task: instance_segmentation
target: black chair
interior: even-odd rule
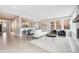
[[[59,32],[58,30],[58,36],[66,36],[66,32],[64,30],[60,30]]]
[[[26,34],[26,30],[25,29],[22,33],[25,35]]]
[[[28,37],[33,38],[34,33],[32,33],[30,29],[28,30],[27,31],[27,39]]]
[[[57,33],[57,31],[55,30],[50,30],[52,31],[47,34],[46,33],[46,37],[50,37],[54,39],[56,37]]]
[[[55,30],[51,30],[52,35],[53,34],[57,34],[57,31]]]
[[[27,33],[27,35],[33,35],[33,33],[31,33],[31,30],[28,30]]]
[[[56,37],[57,31],[56,30],[52,30],[47,34],[45,35],[48,36],[52,36],[54,34]]]

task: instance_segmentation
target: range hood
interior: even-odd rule
[[[73,21],[73,23],[75,23],[79,22],[79,15],[77,15]]]

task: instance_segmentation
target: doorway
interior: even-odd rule
[[[0,32],[2,32],[2,22],[0,22]]]

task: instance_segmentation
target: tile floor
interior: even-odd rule
[[[0,53],[48,53],[52,52],[57,53],[55,52],[64,53],[62,52],[66,53],[70,52],[68,53],[75,52],[79,52],[79,49],[77,45],[76,45],[74,40],[70,37],[58,37],[54,40],[50,38],[46,38],[45,36],[38,39],[32,40],[34,39],[27,38],[26,36],[20,37],[15,36],[13,33],[8,34],[10,33],[1,33],[0,36]]]
[[[0,36],[0,53],[43,53],[47,52],[45,53],[49,52],[45,50],[29,42],[33,39],[29,39],[28,37],[28,39],[25,37],[18,37],[14,35],[13,35],[11,32],[9,36],[7,33],[2,33]]]

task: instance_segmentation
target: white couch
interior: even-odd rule
[[[25,30],[31,29],[32,31],[32,33],[34,33],[33,37],[38,38],[47,34],[47,32],[43,32],[42,30],[35,30],[35,28],[21,28],[21,32],[20,33],[22,37],[22,32]]]
[[[47,34],[47,32],[42,32],[42,30],[35,30],[34,33],[34,37],[37,38],[38,38]]]

